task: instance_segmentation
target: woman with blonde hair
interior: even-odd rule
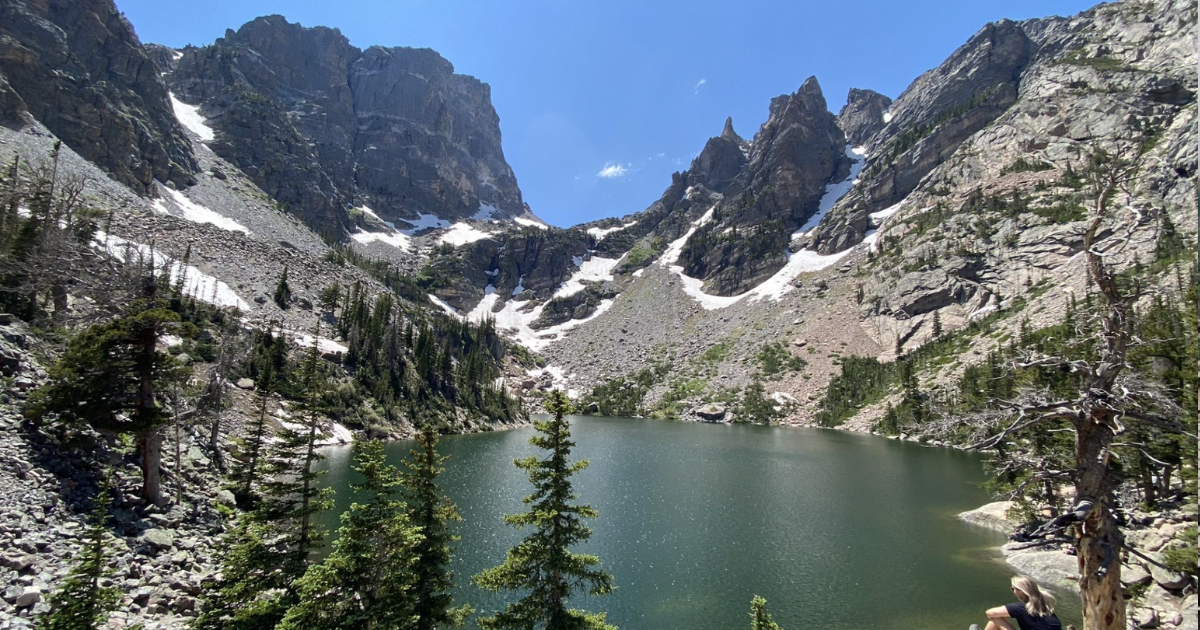
[[[1062,630],[1061,622],[1054,614],[1055,597],[1047,592],[1043,592],[1032,578],[1025,576],[1016,576],[1011,579],[1011,589],[1018,602],[986,610],[986,614],[989,620],[985,630],[1019,630],[1012,625],[1014,619],[1020,630]],[[973,623],[970,630],[979,630],[979,626]]]

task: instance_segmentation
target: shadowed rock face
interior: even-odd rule
[[[709,139],[701,152],[693,162],[689,171],[689,178],[693,184],[703,185],[710,190],[723,193],[747,164],[748,160],[749,144],[735,133],[731,117],[727,119],[721,135]]]
[[[154,180],[190,186],[197,167],[188,138],[174,116],[166,88],[153,61],[138,40],[131,26],[108,0],[6,0],[0,3],[0,125],[21,127],[27,114],[43,124],[67,145],[140,194],[153,194]]]
[[[849,92],[846,103],[841,110],[838,117],[838,124],[846,136],[847,142],[856,147],[863,145],[876,133],[885,127],[884,114],[893,102],[889,97],[870,90],[852,88]]]
[[[484,205],[496,208],[495,219],[517,216],[526,210],[513,173],[505,161],[500,144],[499,119],[490,102],[490,88],[475,78],[454,74],[453,66],[433,50],[373,47],[361,52],[336,29],[303,27],[271,15],[248,23],[207,47],[186,49],[167,79],[182,100],[198,104],[217,134],[212,149],[244,170],[274,198],[324,234],[339,238],[352,224],[345,210],[355,205],[367,205],[387,220],[404,220],[425,212],[449,219],[474,216]]]

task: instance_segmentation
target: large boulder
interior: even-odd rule
[[[717,403],[710,403],[699,407],[695,411],[695,415],[703,421],[710,422],[721,422],[725,421],[727,414],[727,406]]]
[[[1007,512],[1013,505],[1013,501],[1000,501],[987,504],[979,508],[958,514],[959,518],[965,522],[1008,534],[1018,525],[1007,517]]]

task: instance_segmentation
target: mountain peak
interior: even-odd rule
[[[720,137],[725,139],[732,140],[736,142],[741,142],[742,138],[735,132],[732,121],[732,116],[726,118],[726,120],[722,131]]]
[[[890,98],[877,92],[867,89],[851,88],[848,94],[846,103],[841,110],[838,116],[838,123],[847,137],[847,141],[856,146],[866,144],[867,140],[885,126],[885,114],[893,102]]]

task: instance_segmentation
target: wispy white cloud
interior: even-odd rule
[[[624,176],[629,170],[628,166],[617,163],[608,162],[598,173],[598,177],[609,179],[614,178],[618,178]]]
[[[708,81],[704,78],[701,78],[694,87],[694,94],[699,94],[701,87],[705,85]]]

